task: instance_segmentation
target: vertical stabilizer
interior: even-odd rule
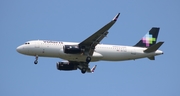
[[[140,40],[136,45],[133,46],[142,47],[149,47],[155,44],[156,44],[156,43],[158,36],[158,35],[160,28],[154,27]]]

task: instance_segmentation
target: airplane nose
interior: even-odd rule
[[[21,53],[23,52],[21,52],[23,48],[21,47],[23,46],[18,46],[16,49],[17,52]]]

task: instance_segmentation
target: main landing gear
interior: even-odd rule
[[[34,63],[35,64],[39,63],[38,62],[38,55],[36,55]]]
[[[91,60],[91,57],[89,56],[87,56],[86,61],[87,66]],[[87,68],[82,68],[81,71],[82,74],[85,74],[87,70]]]
[[[89,56],[87,56],[86,60],[87,64],[91,61],[91,57]]]
[[[81,71],[82,74],[85,74],[86,72],[86,68],[82,68]]]

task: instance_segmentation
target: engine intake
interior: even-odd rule
[[[77,45],[64,45],[63,50],[64,48],[64,53],[71,54],[76,54],[84,52],[84,50]]]
[[[69,71],[73,70],[77,70],[77,65],[72,63],[66,62],[57,62],[56,65],[57,65],[57,69],[60,70]]]

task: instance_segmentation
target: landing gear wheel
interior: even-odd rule
[[[86,61],[88,64],[91,60],[91,57],[89,55],[86,59]]]
[[[86,73],[86,69],[84,67],[81,71],[82,74],[85,74]]]
[[[38,55],[36,55],[34,63],[35,64],[39,63],[38,62]]]
[[[34,64],[37,64],[39,62],[36,60],[35,59]]]

